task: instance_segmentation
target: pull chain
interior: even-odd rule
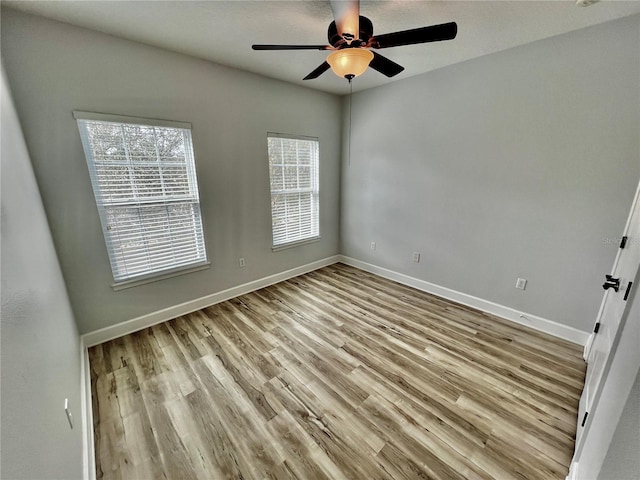
[[[348,80],[350,89],[349,98],[349,118],[348,141],[348,166],[350,166],[351,154],[351,139],[352,117],[352,96],[353,86],[352,82],[353,76],[350,75],[346,77]]]

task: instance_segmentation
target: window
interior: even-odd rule
[[[279,134],[268,133],[269,172],[270,176],[272,221],[273,248],[275,249],[317,239],[319,238],[319,143],[317,138],[284,136]]]
[[[73,112],[78,124],[104,234],[114,279],[117,284],[136,279],[144,279],[207,264],[190,128],[190,124],[107,115],[84,112]]]

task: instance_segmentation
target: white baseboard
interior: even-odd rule
[[[88,480],[96,480],[94,437],[90,369],[88,353],[88,348],[93,346],[148,327],[236,297],[335,263],[340,262],[340,256],[336,255],[292,269],[285,271],[197,299],[145,315],[122,323],[84,334],[81,338],[80,344],[81,364],[81,386],[83,445],[83,479]]]
[[[517,311],[511,308],[488,301],[387,269],[342,255],[335,255],[321,260],[259,279],[219,292],[142,316],[122,323],[84,334],[81,338],[81,381],[83,440],[83,475],[86,480],[96,479],[90,369],[87,348],[148,327],[280,282],[338,262],[344,263],[380,276],[497,316],[584,346],[589,338],[589,334],[547,319]],[[577,464],[573,470],[577,471]]]
[[[336,255],[307,264],[234,287],[177,305],[154,312],[111,326],[87,333],[82,336],[82,341],[87,348],[140,330],[151,326],[201,309],[274,284],[341,261],[340,256]]]
[[[589,333],[531,314],[523,312],[444,287],[397,272],[342,255],[339,260],[344,263],[380,276],[447,299],[531,328],[535,329],[580,345],[584,346],[588,339]]]
[[[96,480],[94,435],[93,420],[90,366],[87,347],[82,339],[80,340],[81,370],[81,380],[80,384],[81,392],[81,409],[83,460],[83,480]]]
[[[344,263],[418,289],[529,327],[583,346],[587,344],[589,333],[531,314],[444,287],[419,279],[343,255],[336,255],[330,257],[234,287],[190,301],[138,317],[134,319],[88,333],[82,336],[83,345],[87,348],[113,339],[230,299],[338,262]]]

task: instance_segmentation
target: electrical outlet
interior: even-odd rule
[[[413,262],[419,263],[420,261],[420,253],[418,252],[413,252]]]
[[[522,278],[518,278],[515,286],[518,289],[525,290],[527,282],[527,280]]]
[[[371,242],[370,247],[372,251],[375,251],[376,249],[376,242]]]
[[[239,257],[239,266],[241,267],[245,267],[246,263],[245,264],[245,259],[241,257],[240,259]]]

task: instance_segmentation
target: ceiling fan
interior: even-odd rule
[[[403,71],[404,67],[370,49],[378,49],[455,39],[457,32],[457,24],[453,22],[401,31],[374,36],[372,21],[359,14],[359,0],[332,0],[331,5],[335,20],[331,22],[328,28],[329,45],[289,45],[255,44],[251,47],[255,50],[328,50],[332,52],[323,63],[305,77],[304,81],[317,78],[330,68],[339,76],[347,78],[350,82],[355,77],[363,73],[369,67],[391,78]]]

